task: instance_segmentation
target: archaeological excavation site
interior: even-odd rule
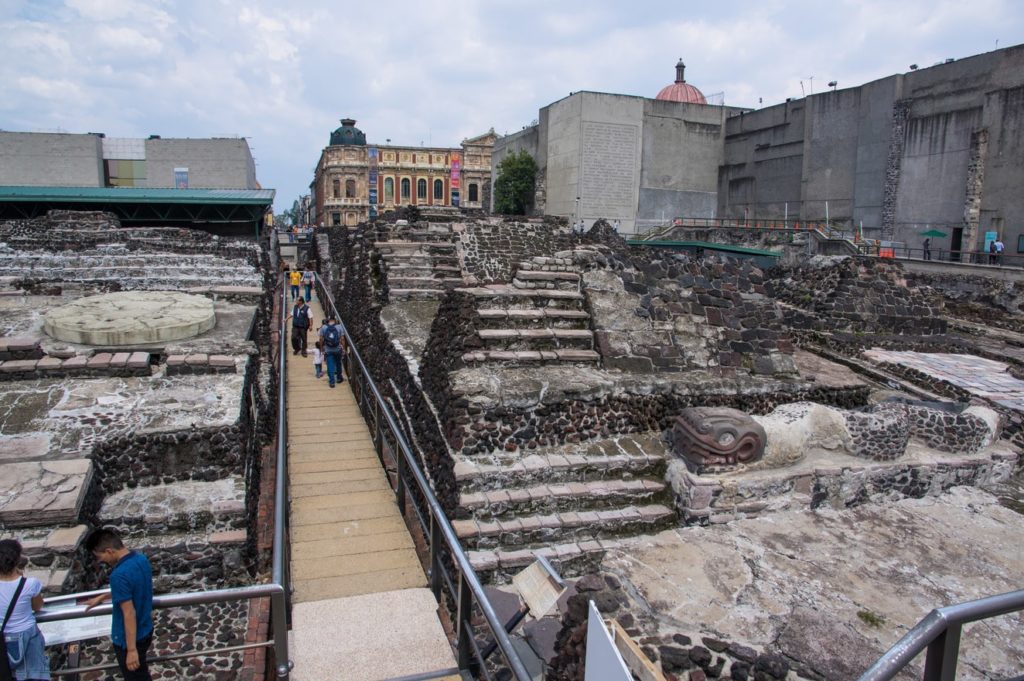
[[[602,219],[580,234],[561,218],[508,219],[443,208],[408,208],[355,227],[318,228],[307,241],[235,239],[182,228],[122,226],[112,214],[51,211],[43,218],[0,222],[0,537],[18,539],[50,598],[103,588],[108,574],[82,546],[91,528],[112,526],[151,560],[157,596],[279,583],[292,598],[293,656],[303,652],[298,633],[316,593],[360,595],[385,582],[392,588],[432,587],[444,632],[455,646],[492,608],[503,623],[522,607],[515,577],[542,557],[562,581],[557,604],[511,627],[512,646],[535,678],[583,681],[589,603],[624,632],[662,679],[854,680],[933,608],[1018,589],[1024,568],[1020,453],[1024,434],[1024,271],[863,257],[817,231],[680,227],[651,244],[626,240]],[[170,660],[152,668],[159,679],[269,679],[289,676],[268,599],[252,597],[157,609],[154,653],[164,656],[221,646],[227,653]],[[347,335],[344,381],[333,391],[313,373],[313,361],[286,346],[292,302],[281,270],[286,268],[316,272],[314,330],[334,313]],[[1010,679],[1024,666],[1020,612],[962,630],[959,679]],[[361,456],[379,469],[327,464],[330,453],[355,447],[352,440],[330,441],[330,403],[299,404],[310,395],[360,406],[372,443]],[[405,523],[400,532],[375,517],[332,531],[350,519],[331,498],[367,496],[362,508],[379,508],[376,484]],[[48,647],[53,668],[110,662],[110,641],[103,632],[83,641],[79,660],[61,643]],[[407,562],[384,570],[364,560],[376,541],[410,550]],[[474,576],[439,541],[430,499],[436,499]],[[401,452],[400,438],[432,493],[424,496]],[[513,679],[497,653],[478,672]],[[479,626],[469,635],[479,651],[494,640]],[[489,602],[461,600],[475,579]],[[360,536],[363,549],[338,549],[341,535]],[[923,657],[897,678],[922,678]],[[699,252],[663,245],[695,241],[706,244]],[[388,413],[401,437],[382,436]],[[291,458],[289,479],[275,453]],[[279,562],[280,540],[292,547]]]

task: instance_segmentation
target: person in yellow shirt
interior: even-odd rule
[[[291,270],[288,274],[288,278],[291,289],[291,299],[294,300],[299,296],[300,286],[302,282],[302,272],[295,270]]]

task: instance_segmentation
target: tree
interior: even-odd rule
[[[495,212],[502,214],[526,215],[533,206],[534,193],[537,170],[537,164],[531,155],[524,150],[510,154],[500,161],[498,165],[498,174],[494,187]]]

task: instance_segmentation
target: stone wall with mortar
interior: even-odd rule
[[[931,274],[915,271],[906,271],[903,275],[908,285],[935,300],[936,305],[941,305],[949,315],[1018,332],[1024,334],[1024,321],[1019,316],[1024,310],[1024,293],[1015,281],[1004,281],[983,275],[959,274]]]
[[[934,303],[906,284],[899,265],[865,258],[814,258],[805,265],[794,268],[778,268],[768,273],[765,283],[767,294],[789,305],[785,315],[786,324],[796,329],[840,330],[858,332],[928,335],[945,333],[947,325]]]
[[[517,262],[536,256],[548,255],[571,247],[573,237],[565,228],[564,221],[556,218],[545,218],[543,222],[491,221],[472,224],[472,229],[463,229],[459,235],[463,256],[463,269],[483,283],[510,282]]]

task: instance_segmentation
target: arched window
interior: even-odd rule
[[[340,180],[334,179],[332,182],[332,198],[340,198]]]
[[[470,183],[468,189],[468,202],[479,202],[478,193],[478,185],[474,183]]]
[[[345,194],[346,198],[356,198],[356,181],[353,179],[348,179],[345,183]]]
[[[439,201],[443,200],[444,196],[444,188],[443,181],[439,179],[435,179],[433,187],[433,197],[435,201]]]
[[[386,177],[384,181],[384,196],[386,202],[391,203],[394,201],[394,179],[390,177]]]
[[[401,199],[404,201],[409,201],[411,194],[411,183],[409,178],[402,178],[400,187],[401,191]]]
[[[427,200],[427,181],[424,179],[419,179],[417,183],[417,196],[419,200]]]

